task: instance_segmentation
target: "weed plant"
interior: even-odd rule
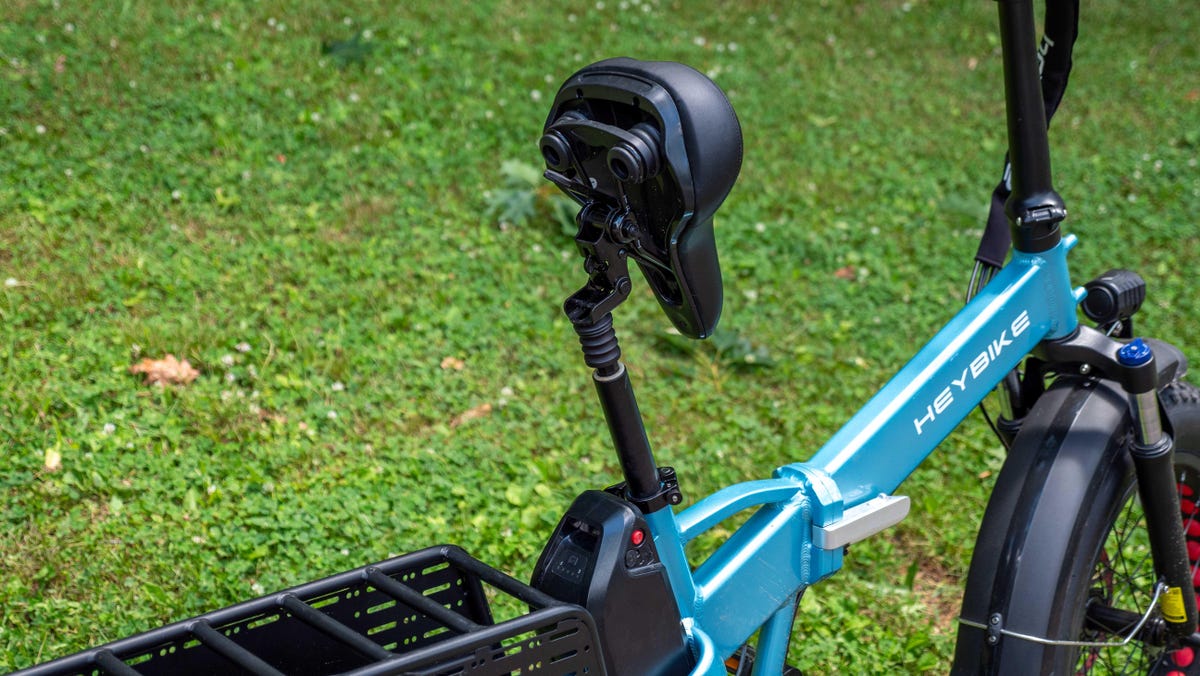
[[[718,338],[699,345],[672,335],[644,285],[616,317],[659,462],[678,467],[688,501],[809,455],[958,308],[1005,143],[994,2],[670,2],[663,0],[560,2],[102,2],[7,0],[0,9],[0,528],[0,671],[16,668],[405,551],[449,540],[524,579],[559,513],[578,492],[618,480],[602,419],[560,302],[586,279],[551,188],[537,186],[537,140],[557,84],[582,65],[615,54],[686,62],[727,90],[745,129],[745,168],[717,223],[728,300]],[[1071,257],[1081,283],[1112,266],[1140,270],[1151,288],[1139,329],[1197,353],[1190,284],[1200,259],[1195,220],[1200,208],[1199,12],[1190,0],[1151,3],[1085,2],[1073,81],[1052,128],[1056,178],[1083,243]],[[907,522],[852,549],[843,574],[805,594],[792,657],[807,673],[944,673],[952,652],[961,585],[989,488],[1005,456],[976,415],[901,488],[915,503]],[[145,386],[130,365],[169,354],[188,360],[201,374],[191,385]]]

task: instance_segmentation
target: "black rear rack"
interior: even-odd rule
[[[401,556],[173,624],[17,672],[18,676],[181,676],[219,674],[261,676],[277,676],[281,674],[379,676],[386,674],[410,674],[416,676],[497,676],[514,674],[605,675],[594,622],[586,609],[558,601],[473,558],[455,546],[440,546]],[[529,613],[495,625],[483,583],[533,608]]]

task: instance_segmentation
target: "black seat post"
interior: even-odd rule
[[[661,484],[649,442],[628,374],[620,359],[621,353],[613,325],[612,311],[628,297],[632,287],[625,248],[613,239],[612,232],[619,229],[620,218],[616,211],[602,204],[592,204],[581,209],[576,218],[579,228],[576,243],[585,260],[584,266],[589,275],[588,282],[564,302],[564,310],[578,335],[587,366],[594,368],[593,378],[626,482],[630,499],[637,502],[661,493]]]
[[[649,500],[662,493],[662,484],[629,376],[624,364],[620,362],[620,350],[612,323],[612,314],[605,314],[594,324],[575,323],[587,364],[594,368],[593,379],[612,439],[627,485],[629,499],[636,503]]]

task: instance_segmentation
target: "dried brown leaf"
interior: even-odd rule
[[[130,367],[130,372],[136,374],[144,374],[145,384],[189,384],[197,378],[200,372],[192,367],[186,359],[181,361],[171,354],[167,354],[163,359],[144,359]]]
[[[455,428],[469,421],[485,417],[491,413],[494,407],[489,403],[485,403],[472,408],[460,414],[450,421],[450,427]]]
[[[841,268],[840,268],[834,272],[834,276],[839,279],[850,281],[854,281],[857,277],[857,273],[854,267],[850,266],[846,266]]]

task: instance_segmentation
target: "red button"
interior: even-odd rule
[[[1174,651],[1172,656],[1176,665],[1180,667],[1187,667],[1191,665],[1195,658],[1195,654],[1192,648],[1185,646]]]
[[[645,533],[640,528],[632,532],[631,539],[631,543],[635,546],[640,546],[644,542],[645,538]]]

